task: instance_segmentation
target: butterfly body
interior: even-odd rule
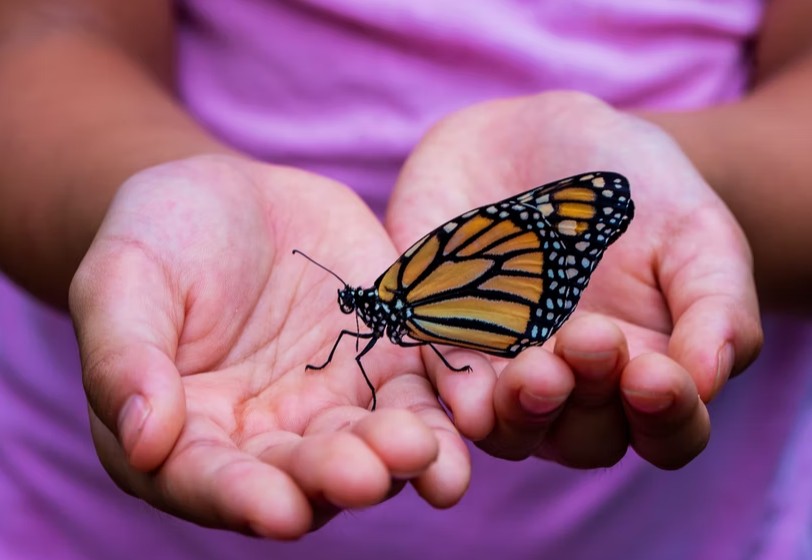
[[[542,345],[570,317],[605,249],[625,231],[635,212],[626,178],[614,172],[592,172],[550,183],[496,203],[473,209],[443,224],[411,246],[368,288],[345,287],[339,291],[339,306],[343,313],[355,313],[371,332],[342,331],[326,363],[316,369],[327,366],[343,334],[370,340],[356,359],[374,396],[374,390],[359,360],[383,336],[400,346],[429,345],[450,369],[460,370],[449,365],[433,344],[467,348],[510,359],[529,346]]]

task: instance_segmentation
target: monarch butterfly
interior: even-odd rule
[[[371,332],[342,330],[323,365],[306,365],[306,369],[321,370],[329,364],[343,336],[369,340],[355,359],[372,394],[372,411],[376,406],[376,392],[360,361],[385,334],[394,345],[407,346],[428,345],[451,371],[470,371],[470,366],[452,367],[434,345],[441,344],[476,350],[510,359],[529,346],[542,345],[571,315],[605,249],[625,231],[635,212],[627,179],[614,172],[590,172],[547,184],[495,203],[473,209],[439,226],[405,251],[375,282],[373,288],[352,287],[339,276],[300,251],[294,250],[341,281],[344,287],[338,290],[338,303],[343,314],[355,313]]]

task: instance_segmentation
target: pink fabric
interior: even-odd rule
[[[98,464],[90,441],[76,349],[69,319],[38,305],[0,277],[0,504],[0,558],[195,558],[443,558],[577,558],[608,557],[678,559],[801,558],[810,552],[812,493],[809,476],[812,423],[812,327],[773,318],[767,321],[768,345],[755,368],[731,384],[712,406],[715,433],[707,452],[680,472],[661,472],[631,454],[611,469],[580,473],[540,461],[500,462],[473,450],[474,482],[460,506],[448,511],[433,511],[408,490],[381,507],[344,515],[299,543],[272,543],[200,528],[164,515],[118,491]],[[349,183],[380,212],[402,161],[426,128],[444,114],[479,100],[558,88],[581,89],[624,107],[687,108],[736,98],[746,84],[748,57],[742,46],[756,30],[761,8],[758,0],[615,0],[441,2],[433,0],[354,2],[347,0],[187,0],[180,13],[180,91],[185,102],[203,123],[233,144],[263,159],[305,167]]]
[[[680,0],[569,0],[565,2],[482,0],[463,4],[439,1],[376,0],[372,2],[314,0],[277,2],[254,0],[187,1],[180,46],[181,95],[192,110],[224,139],[263,159],[301,166],[345,181],[381,212],[401,162],[428,127],[449,112],[481,100],[553,89],[572,89],[590,92],[618,106],[684,108],[736,98],[745,85],[749,61],[741,43],[753,34],[761,11],[760,0]]]

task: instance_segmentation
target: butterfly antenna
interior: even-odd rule
[[[294,254],[298,254],[302,256],[320,268],[324,270],[332,275],[337,278],[340,282],[346,286],[348,286],[347,282],[346,282],[339,276],[334,272],[323,265],[319,263],[304,253],[294,248],[292,252]]]

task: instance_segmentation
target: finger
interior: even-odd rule
[[[131,495],[141,498],[145,496],[140,496],[135,492],[149,485],[148,475],[143,472],[133,469],[125,452],[115,435],[101,421],[89,406],[90,429],[95,449],[102,465],[111,478],[121,490]]]
[[[469,439],[476,441],[484,438],[494,429],[495,419],[493,407],[493,392],[496,382],[496,374],[488,358],[482,354],[458,349],[442,350],[446,361],[455,368],[469,366],[471,371],[451,371],[430,348],[423,348],[422,353],[429,378],[452,415],[457,430]]]
[[[282,437],[274,432],[245,443],[243,448],[290,475],[297,483],[308,498],[317,505],[326,503],[338,508],[351,508],[364,507],[381,502],[391,494],[392,479],[412,476],[428,467],[437,455],[437,444],[430,430],[413,414],[400,410],[380,410],[374,413],[358,407],[333,407],[310,421],[303,436]]]
[[[619,393],[619,383],[622,370],[628,361],[629,352],[623,332],[612,322],[598,315],[590,314],[574,318],[562,327],[556,338],[555,353],[564,360],[574,374],[575,386],[565,408],[556,421],[541,451],[540,455],[575,468],[591,468],[611,466],[623,457],[628,447],[628,428]]]
[[[176,331],[166,312],[172,308],[166,297],[164,277],[154,264],[137,252],[119,250],[112,256],[99,249],[91,261],[83,263],[71,286],[70,305],[82,360],[84,386],[90,406],[101,421],[116,435],[133,467],[142,471],[153,470],[165,460],[179,435],[185,419],[185,399],[180,377],[171,356]]]
[[[260,453],[261,460],[288,474],[310,500],[318,502],[323,501],[340,508],[359,508],[379,503],[386,497],[390,487],[391,478],[385,464],[363,440],[353,433],[341,431],[304,436],[299,441],[273,446]]]
[[[699,454],[706,446],[710,435],[710,423],[707,409],[697,394],[697,389],[689,373],[677,363],[665,356],[651,353],[639,356],[630,362],[623,372],[621,383],[627,417],[629,421],[632,445],[639,455],[656,466],[666,469],[675,469],[683,466]]]
[[[373,415],[360,408],[337,409],[321,416],[308,426],[308,433],[332,431],[337,426],[344,426],[363,439],[388,468],[391,477],[396,480],[410,480],[420,496],[434,507],[445,508],[457,504],[469,486],[471,473],[470,459],[467,448],[453,424],[440,405],[428,380],[420,375],[403,374],[389,380],[378,388],[380,407]]]
[[[197,440],[192,434],[186,442],[179,442],[178,449],[157,474],[158,491],[151,487],[138,489],[139,495],[154,496],[149,500],[162,509],[205,526],[230,529],[278,539],[297,538],[310,530],[314,515],[306,497],[295,481],[286,473],[237,449],[230,442],[202,438]],[[198,432],[192,424],[190,432]]]
[[[425,377],[417,375],[402,375],[385,384],[380,390],[382,406],[407,409],[430,431],[436,446],[435,458],[427,465],[411,472],[411,481],[419,495],[431,505],[438,508],[446,508],[455,505],[462,497],[470,484],[471,472],[470,456],[466,445],[453,423],[438,402],[431,385]],[[392,445],[397,439],[390,434],[385,439],[387,446]]]
[[[470,485],[471,477],[471,459],[466,445],[443,412],[439,410],[426,410],[421,415],[428,426],[433,429],[438,442],[439,450],[437,460],[411,482],[418,494],[432,506],[438,508],[449,508],[455,505],[460,501]]]
[[[207,527],[233,530],[249,534],[281,539],[297,538],[312,528],[313,513],[304,496],[288,476],[234,449],[230,442],[203,439],[185,444],[156,475],[135,471],[130,465],[112,432],[91,412],[91,428],[99,455],[106,470],[121,489],[169,513]]]
[[[538,448],[561,411],[574,386],[573,374],[562,359],[545,350],[533,348],[525,351],[505,366],[496,383],[493,398],[496,420],[494,430],[484,439],[477,442],[477,446],[494,456],[514,460],[526,458]]]
[[[438,456],[438,444],[431,429],[424,424],[417,415],[402,408],[394,408],[389,397],[391,393],[391,387],[388,383],[381,386],[378,392],[381,397],[381,407],[373,414],[358,407],[337,407],[319,415],[309,423],[305,436],[309,437],[318,434],[332,434],[338,429],[344,429],[357,436],[373,451],[386,467],[390,476],[399,479],[409,479],[421,474]]]
[[[673,316],[674,325],[669,346],[669,355],[690,372],[704,402],[709,401],[724,384],[730,375],[739,372],[755,359],[761,347],[763,339],[749,250],[742,235],[726,223],[721,223],[718,208],[708,211],[699,211],[694,215],[691,227],[670,241],[661,266],[661,283]],[[706,231],[715,231],[716,235],[707,235]]]

